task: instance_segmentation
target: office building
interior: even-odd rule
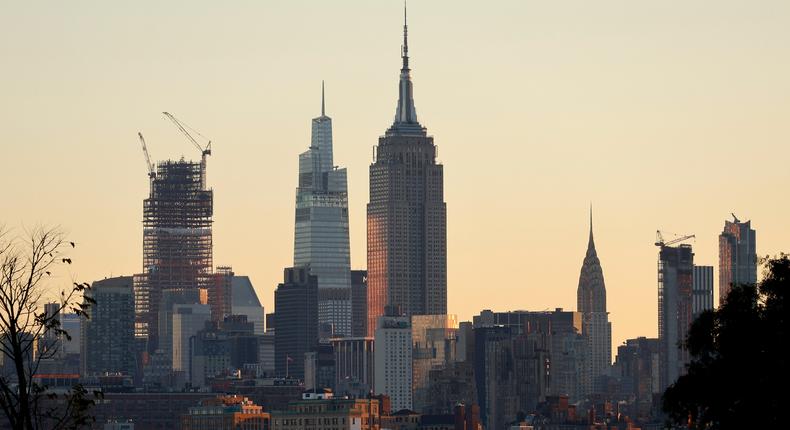
[[[231,282],[231,315],[242,315],[246,316],[247,321],[253,324],[255,335],[263,335],[265,332],[265,312],[263,307],[253,286],[249,277],[245,276],[233,275]]]
[[[352,337],[350,338],[333,338],[331,342],[334,354],[335,370],[335,392],[341,396],[346,395],[354,397],[363,397],[369,394],[373,388],[374,372],[374,339],[365,337]]]
[[[441,369],[455,362],[458,326],[457,315],[413,315],[411,319],[412,339],[412,374],[413,410],[423,412],[430,403],[429,392],[429,372],[434,369]]]
[[[201,304],[177,304],[173,306],[172,325],[172,368],[174,372],[182,372],[184,381],[190,381],[191,358],[191,352],[190,345],[192,337],[205,327],[206,322],[211,321],[211,309],[209,305]]]
[[[320,343],[315,350],[305,354],[304,362],[305,370],[304,386],[306,390],[315,389],[328,389],[335,392],[336,371],[334,351],[331,343]]]
[[[314,350],[318,343],[318,305],[317,301],[318,293],[317,277],[304,267],[284,269],[284,282],[279,284],[275,292],[275,374],[280,377],[304,379],[304,364],[305,354]]]
[[[648,419],[653,408],[653,400],[661,393],[659,385],[659,339],[640,337],[635,339],[627,339],[624,344],[618,347],[616,360],[613,367],[615,375],[620,381],[621,397],[628,400],[632,405],[629,415],[633,418]]]
[[[397,307],[388,305],[385,315],[379,318],[375,334],[375,340],[374,363],[375,367],[374,386],[374,394],[383,394],[389,396],[391,403],[392,410],[412,409],[412,334],[410,317],[403,315]]]
[[[751,227],[751,221],[742,222],[733,215],[733,221],[725,221],[724,229],[719,236],[719,299],[720,303],[724,301],[732,285],[747,284],[753,284],[757,282],[756,232]]]
[[[94,282],[90,290],[85,290],[85,295],[97,301],[88,308],[89,318],[83,318],[81,324],[81,372],[82,377],[112,373],[119,373],[132,376],[136,368],[134,349],[134,303],[133,278],[128,276],[106,279]]]
[[[410,74],[406,22],[404,32],[398,102],[394,122],[379,140],[373,163],[370,167],[370,199],[367,209],[368,330],[370,336],[376,329],[378,320],[387,305],[399,306],[406,317],[414,315],[447,315],[447,260],[446,237],[446,207],[443,194],[443,167],[437,160],[437,150],[433,138],[417,120]]]
[[[367,325],[367,309],[368,305],[367,298],[367,285],[368,283],[366,270],[351,270],[351,291],[352,313],[352,331],[351,336],[356,337],[363,337],[368,336]]]
[[[480,416],[485,428],[505,428],[505,425],[516,420],[520,411],[532,411],[542,402],[546,400],[549,384],[550,367],[549,350],[549,336],[543,331],[526,328],[522,330],[514,326],[492,325],[475,326],[475,372],[477,396],[480,406]]]

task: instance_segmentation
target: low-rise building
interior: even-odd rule
[[[287,410],[272,412],[272,430],[279,430],[379,430],[381,424],[379,403],[378,399],[358,399],[334,398],[331,392],[322,390],[308,390],[303,396],[302,400],[289,402]]]
[[[183,416],[181,422],[181,430],[270,430],[270,414],[263,411],[262,406],[256,405],[246,397],[235,395],[224,395],[201,401],[199,406],[189,408],[189,413]]]

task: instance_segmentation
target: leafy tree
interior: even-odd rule
[[[56,278],[57,269],[73,264],[66,252],[77,246],[72,242],[66,241],[62,232],[56,229],[37,228],[27,232],[25,237],[11,237],[8,231],[0,228],[0,355],[3,359],[3,369],[0,373],[0,408],[12,430],[59,429],[77,429],[89,423],[92,419],[87,413],[94,400],[82,386],[76,386],[64,395],[56,395],[34,379],[41,361],[52,357],[57,353],[58,343],[37,349],[36,344],[46,338],[57,337],[71,339],[69,335],[60,325],[58,314],[70,312],[88,318],[87,310],[93,301],[90,297],[83,297],[82,292],[90,288],[90,284],[73,282],[71,286],[60,291],[59,305],[49,314],[42,309],[45,299],[50,291],[48,282]]]
[[[786,355],[786,304],[790,283],[790,261],[786,255],[764,261],[766,268],[763,280],[756,285],[741,285],[733,287],[723,305],[716,310],[705,312],[692,323],[685,345],[692,356],[687,373],[667,389],[663,397],[663,408],[673,424],[698,429],[782,428],[779,418],[784,416],[781,409],[785,407],[788,378]]]

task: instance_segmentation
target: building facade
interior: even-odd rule
[[[626,340],[623,345],[618,346],[617,355],[614,367],[616,375],[620,382],[621,398],[625,399],[631,408],[629,415],[633,418],[646,419],[650,416],[653,406],[653,401],[661,392],[659,386],[659,339],[641,337]]]
[[[133,280],[131,276],[125,276],[106,279],[94,282],[91,289],[84,294],[97,301],[88,308],[89,318],[83,318],[81,322],[81,367],[81,376],[90,376],[108,373],[119,373],[132,376],[137,368],[134,352],[134,303]]]
[[[751,227],[751,221],[742,222],[733,216],[733,221],[725,221],[725,226],[719,237],[719,299],[720,303],[724,301],[732,285],[747,284],[753,284],[757,282],[756,232]]]
[[[495,327],[505,327],[511,330],[511,335],[539,335],[545,340],[551,371],[548,376],[546,394],[564,395],[576,401],[584,399],[591,392],[591,381],[588,374],[590,367],[587,363],[590,357],[588,337],[582,335],[583,317],[580,312],[564,311],[561,307],[551,311],[524,311],[494,312],[485,310],[473,318],[475,332],[478,328]],[[473,344],[472,348],[464,346],[467,361],[476,359],[484,360],[486,357],[476,357],[476,338],[464,341]],[[478,385],[483,382],[478,378]]]
[[[174,372],[179,372],[183,373],[183,381],[191,381],[190,369],[191,371],[191,351],[190,347],[191,339],[201,330],[205,327],[207,321],[211,321],[211,308],[205,304],[177,304],[173,306],[172,325],[172,368]]]
[[[356,337],[364,337],[368,336],[367,323],[368,325],[367,314],[367,309],[368,305],[367,298],[368,277],[367,270],[352,270],[351,275],[351,285],[352,291],[351,295],[352,307],[352,332],[351,336]]]
[[[245,315],[248,322],[252,323],[254,327],[254,334],[262,336],[265,332],[265,311],[253,286],[249,277],[245,276],[234,275],[231,281],[231,313],[234,315]]]
[[[302,400],[289,402],[287,410],[272,412],[272,430],[378,430],[382,427],[378,399],[346,399],[334,398],[328,394],[311,395],[306,392]]]
[[[675,247],[661,245],[658,264],[658,321],[659,343],[659,383],[662,391],[676,380],[681,375],[685,372],[685,367],[689,359],[688,351],[679,345],[687,336],[689,327],[692,321],[693,262],[694,255],[691,245],[683,244]]]
[[[413,315],[411,319],[412,339],[412,375],[413,409],[423,413],[430,403],[430,395],[429,374],[431,370],[444,368],[456,361],[456,349],[458,326],[458,320],[456,315]]]
[[[305,354],[315,349],[318,344],[318,279],[305,267],[284,269],[284,282],[279,284],[275,292],[275,372],[277,376],[304,379],[304,364]]]
[[[392,410],[412,409],[412,339],[411,322],[409,317],[401,314],[395,306],[388,306],[386,314],[379,319],[375,335],[374,363],[375,367],[374,386],[374,394],[383,394],[389,396],[391,403]]]
[[[707,310],[713,310],[714,297],[713,282],[713,266],[703,266],[693,265],[693,272],[692,305],[692,320],[697,318],[703,312]]]
[[[589,357],[585,374],[585,379],[589,381],[592,386],[593,391],[601,391],[597,383],[602,375],[608,375],[611,364],[611,324],[608,320],[605,283],[602,268],[595,247],[592,224],[592,208],[590,214],[590,227],[587,251],[583,263],[580,274],[577,292],[577,309],[582,315],[582,333],[587,340]]]
[[[306,267],[318,280],[318,312],[319,324],[330,324],[333,332],[342,335],[351,335],[351,286],[347,176],[346,169],[335,166],[333,160],[332,118],[326,116],[322,85],[322,100],[321,115],[312,120],[312,135],[310,148],[299,156],[299,174],[296,198],[294,253],[294,267]]]
[[[379,140],[375,153],[375,161],[370,167],[370,200],[367,207],[368,335],[372,336],[387,305],[398,305],[406,316],[425,314],[442,315],[447,313],[446,205],[443,194],[443,167],[437,160],[437,150],[432,137],[427,135],[427,130],[418,122],[413,97],[413,90],[410,75],[407,38],[407,27],[404,21],[404,35],[399,87],[399,97],[394,122]]]
[[[480,404],[480,416],[485,428],[499,429],[516,420],[520,412],[535,410],[540,403],[546,400],[548,388],[550,364],[548,335],[540,331],[522,331],[513,326],[493,325],[475,326],[475,383]]]
[[[224,395],[214,398],[202,400],[199,406],[190,407],[188,414],[182,416],[181,425],[181,430],[270,430],[270,414],[263,411],[262,406],[257,405],[247,398],[236,395]]]
[[[353,337],[349,338],[335,338],[331,340],[335,359],[335,392],[341,395],[346,395],[354,397],[362,397],[370,393],[373,388],[374,372],[374,339],[366,337]]]

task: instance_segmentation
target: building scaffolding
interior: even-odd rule
[[[152,177],[149,197],[143,202],[143,272],[135,277],[136,337],[147,340],[147,348],[150,353],[157,348],[157,318],[162,291],[169,290],[208,289],[213,281],[212,269],[213,265],[212,256],[213,190],[205,188],[205,158],[199,162],[186,161],[182,159],[175,161],[170,160],[159,163],[156,167],[156,174]]]

